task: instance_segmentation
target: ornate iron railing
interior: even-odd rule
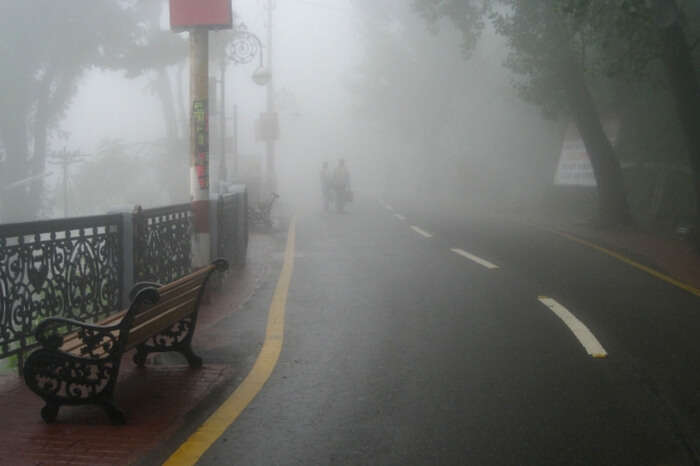
[[[236,264],[241,265],[245,264],[248,239],[247,217],[246,213],[247,209],[247,196],[244,189],[239,192],[220,196],[217,202],[217,219],[218,231],[217,238],[218,242],[217,247],[217,256],[227,259],[230,264]]]
[[[146,210],[136,209],[133,213],[0,225],[0,360],[17,354],[20,371],[23,354],[37,346],[33,335],[37,324],[46,317],[57,316],[85,322],[95,321],[125,307],[129,289],[137,281],[154,281],[165,283],[178,279],[192,270],[192,212],[190,203]],[[212,203],[213,239],[212,255],[226,258],[233,264],[244,264],[248,239],[248,231],[246,210],[247,198],[244,188],[238,192],[224,195]]]
[[[122,246],[123,216],[112,215],[0,225],[0,358],[18,355],[20,369],[23,352],[35,347],[34,330],[39,321],[49,316],[59,316],[88,322],[109,314],[122,305],[123,255]]]
[[[167,283],[188,274],[192,270],[191,249],[192,213],[190,203],[143,210],[138,207],[133,216],[134,246],[134,281],[152,281]]]

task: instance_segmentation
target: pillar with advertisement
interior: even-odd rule
[[[190,192],[193,212],[192,263],[194,267],[201,267],[210,263],[209,198],[209,97],[208,46],[209,30],[232,28],[232,12],[230,0],[170,0],[170,17],[171,29],[176,32],[188,31],[190,39]]]

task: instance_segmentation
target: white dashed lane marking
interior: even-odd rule
[[[411,226],[411,230],[412,229],[416,232],[422,236],[426,238],[432,238],[433,235],[430,233],[416,226]]]
[[[476,263],[485,267],[489,269],[498,269],[498,266],[486,260],[481,258],[461,249],[453,248],[451,251]]]
[[[570,312],[555,300],[545,296],[541,296],[537,299],[551,310],[566,324],[586,350],[588,354],[595,358],[603,358],[607,357],[607,353],[600,343],[588,328]]]

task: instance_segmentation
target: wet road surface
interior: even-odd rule
[[[202,457],[199,464],[306,464],[644,465],[698,464],[697,448],[700,429],[700,377],[696,371],[700,357],[700,299],[617,260],[549,232],[494,218],[438,215],[408,204],[388,206],[366,200],[353,205],[348,214],[312,212],[298,214],[294,270],[287,300],[284,345],[275,370],[256,398]],[[592,358],[577,334],[539,298],[548,297],[580,321],[607,353],[607,358]],[[274,284],[265,287],[249,306],[268,306]],[[264,319],[240,319],[238,333],[246,333],[245,325],[264,327]]]

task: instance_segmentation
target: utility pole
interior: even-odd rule
[[[209,201],[209,123],[208,92],[209,83],[208,74],[208,47],[209,31],[203,28],[195,28],[189,31],[190,53],[190,98],[191,102],[190,139],[191,168],[190,173],[190,191],[193,214],[193,226],[194,232],[192,246],[193,259],[193,267],[202,267],[210,262]]]
[[[63,214],[64,218],[69,217],[68,187],[69,179],[69,171],[70,165],[82,162],[84,160],[85,156],[75,152],[68,152],[65,147],[61,152],[54,157],[58,161],[49,161],[49,163],[61,166],[62,172],[63,196]]]

